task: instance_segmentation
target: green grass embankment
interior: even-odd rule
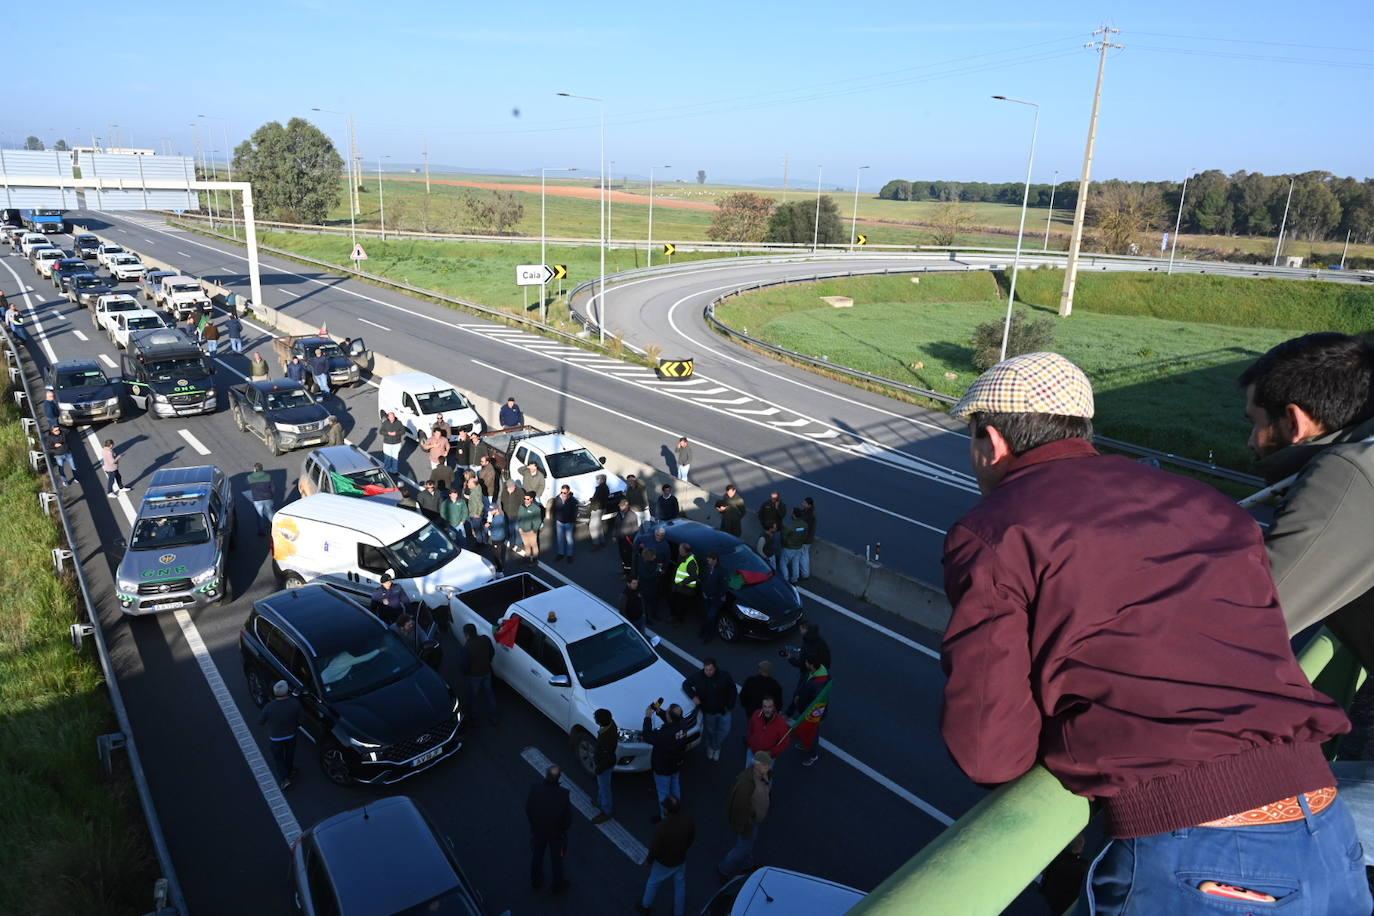
[[[59,544],[54,521],[42,512],[37,499],[38,481],[28,472],[26,439],[7,396],[0,408],[0,592],[5,597],[0,612],[0,912],[36,914],[136,914],[148,911],[156,872],[132,783],[118,768],[114,779],[105,778],[97,761],[96,736],[117,730],[99,666],[90,647],[77,654],[70,645],[69,626],[75,619],[76,591],[69,574],[59,579],[53,575],[50,551]]]

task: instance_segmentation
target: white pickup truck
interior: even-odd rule
[[[585,517],[589,512],[589,502],[595,491],[597,475],[604,474],[613,500],[607,508],[607,515],[615,511],[615,494],[626,492],[626,482],[604,468],[604,460],[593,455],[586,447],[559,428],[547,431],[526,426],[493,431],[482,438],[481,446],[503,475],[519,481],[524,470],[532,463],[545,477],[544,491],[537,496],[537,503],[546,504],[555,497],[563,485],[568,485],[579,504],[579,515]]]
[[[525,572],[451,594],[452,629],[461,641],[462,625],[472,623],[480,632],[494,636],[493,672],[570,736],[582,767],[594,774],[595,709],[610,709],[620,729],[615,771],[640,773],[649,769],[652,748],[641,730],[646,708],[657,701],[681,704],[686,716],[683,724],[696,744],[702,728],[697,710],[683,689],[683,675],[657,655],[652,645],[628,622],[604,602],[574,586],[552,587]],[[517,618],[513,647],[494,642],[495,631],[513,617]]]
[[[395,411],[398,421],[405,426],[408,434],[420,441],[428,437],[436,421],[442,417],[450,427],[452,440],[456,440],[461,430],[483,432],[485,425],[468,398],[454,386],[436,377],[420,372],[407,372],[381,378],[378,394],[379,418],[384,420],[388,411]]]
[[[196,279],[185,275],[174,275],[163,278],[154,295],[155,303],[173,314],[180,321],[211,307],[210,300]]]

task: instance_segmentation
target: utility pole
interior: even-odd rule
[[[1272,266],[1277,266],[1285,236],[1287,220],[1296,177],[1295,175],[1290,181],[1290,189],[1287,196],[1284,212],[1281,224],[1281,228],[1276,245]]]
[[[788,163],[789,156],[785,154],[783,162],[782,198],[782,203],[785,204],[787,200],[788,166],[789,162]]]
[[[1186,176],[1181,188],[1180,199],[1174,234],[1172,238],[1169,257],[1169,264],[1167,274],[1171,275],[1173,270],[1175,254],[1179,234],[1181,227],[1181,217],[1186,197],[1186,189],[1193,170],[1190,168],[1189,172]]]
[[[1111,42],[1111,36],[1121,31],[1105,25],[1093,32],[1095,39],[1086,46],[1099,49],[1100,57],[1085,153],[1078,194],[1059,312],[1061,318],[1071,315],[1090,181],[1092,161],[1095,145],[1102,87],[1108,50],[1114,48],[1121,49],[1122,45]]]
[[[429,230],[428,218],[430,198],[430,179],[428,162],[427,141],[426,137],[423,142],[423,150],[424,170],[426,191],[424,223],[426,234]]]
[[[1344,270],[1346,258],[1348,251],[1352,230],[1348,230],[1344,245],[1340,263],[1340,269]]]
[[[1043,250],[1048,251],[1048,245],[1051,225],[1053,214],[1053,205],[1055,193],[1057,186],[1057,170],[1054,170],[1053,179],[1049,201],[1049,212],[1047,216]]]

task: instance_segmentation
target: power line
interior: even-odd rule
[[[1271,63],[1284,63],[1353,69],[1374,70],[1374,63],[1357,61],[1342,61],[1287,57],[1196,49],[1174,48],[1133,44],[1131,49],[1190,56],[1200,56]]]
[[[1135,34],[1153,37],[1170,38],[1188,40],[1285,47],[1358,53],[1374,54],[1374,49],[1292,43],[1252,39],[1243,39],[1212,36],[1174,34],[1169,33],[1137,32]]]

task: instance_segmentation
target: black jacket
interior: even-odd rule
[[[610,494],[608,484],[604,483],[600,483],[595,488],[592,496],[589,502],[592,508],[603,510],[607,508],[610,501]]]
[[[656,512],[657,518],[661,521],[670,521],[678,518],[680,514],[679,502],[676,496],[664,496],[660,495],[657,499],[656,504]]]
[[[296,738],[301,718],[301,710],[299,702],[296,698],[288,695],[287,697],[270,699],[260,712],[259,722],[267,724],[269,738],[274,739]]]
[[[658,825],[651,843],[649,854],[651,860],[666,867],[675,867],[683,864],[695,838],[695,825],[691,815],[680,810],[669,814]]]
[[[542,780],[531,789],[528,797],[526,807],[527,818],[533,835],[538,838],[560,839],[565,837],[571,822],[571,806],[568,790],[556,783],[550,783],[546,780]]]
[[[553,514],[556,522],[572,524],[576,523],[578,514],[579,504],[575,497],[570,496],[565,500],[560,496],[553,500]]]
[[[599,774],[614,768],[617,759],[618,737],[618,729],[613,727],[598,730],[594,755],[594,771]]]
[[[663,569],[656,555],[646,558],[643,550],[637,550],[634,555],[633,566],[634,576],[640,580],[641,592],[647,591],[651,593],[657,589],[663,573]]]
[[[750,716],[762,706],[763,699],[770,697],[775,700],[775,707],[781,712],[783,701],[783,690],[781,684],[774,678],[760,674],[755,674],[746,679],[739,692],[739,701],[747,717]]]
[[[479,635],[465,644],[463,653],[464,665],[463,674],[468,677],[477,677],[488,676],[492,674],[492,663],[494,655],[494,649],[491,639],[484,635]]]
[[[371,611],[389,625],[395,622],[401,612],[405,610],[408,602],[405,594],[400,585],[393,582],[392,587],[387,589],[379,585],[371,597],[370,606]]]
[[[765,502],[759,509],[757,515],[762,528],[766,531],[770,525],[775,524],[781,528],[787,518],[787,508],[785,503],[780,499],[776,505],[770,500]]]
[[[821,637],[819,625],[809,625],[807,634],[803,637],[799,654],[789,658],[789,663],[805,671],[804,662],[809,659],[815,662],[817,666],[824,666],[828,670],[831,666],[831,654],[827,642]]]
[[[643,731],[647,741],[652,745],[651,762],[651,770],[656,775],[671,775],[677,773],[684,764],[688,746],[691,740],[685,719],[674,721],[665,720],[657,729],[653,729],[653,720],[651,716],[646,716],[643,723]],[[665,711],[661,716],[667,716]]]
[[[436,489],[433,493],[426,489],[422,489],[416,496],[417,505],[423,510],[438,515],[443,496]]]
[[[717,667],[715,676],[709,677],[701,670],[695,671],[684,680],[683,688],[689,697],[700,699],[700,710],[706,714],[718,715],[729,712],[734,707],[737,697],[737,689],[733,680],[728,673]]]
[[[644,581],[640,582],[640,589],[633,590],[627,587],[623,590],[621,598],[621,612],[625,619],[633,623],[643,618],[645,612],[644,593],[643,595]]]

